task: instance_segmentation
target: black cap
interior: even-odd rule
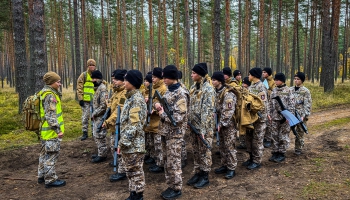
[[[126,74],[124,78],[124,79],[130,83],[134,86],[135,86],[136,89],[139,89],[143,81],[142,77],[142,73],[140,71],[136,70],[129,70]]]
[[[286,80],[286,79],[285,75],[282,73],[276,73],[274,80],[278,80],[283,82],[284,84]]]
[[[170,65],[166,66],[163,70],[163,78],[165,78],[177,80],[178,78],[178,71],[176,67],[176,66],[173,65]]]
[[[224,67],[222,71],[224,75],[226,75],[230,77],[232,76],[232,71],[230,67]]]
[[[179,69],[178,72],[178,79],[182,79],[182,73]]]
[[[121,69],[117,69],[119,70],[115,70],[114,77],[117,81],[118,80],[124,81],[124,77],[127,72],[127,70]]]
[[[91,77],[91,78],[102,79],[103,78],[102,73],[98,70],[96,70],[92,72]]]
[[[195,67],[192,68],[192,72],[193,71],[203,77],[205,77],[205,76],[208,72],[207,73],[206,63],[204,67],[203,63],[199,63],[193,66]]]
[[[157,67],[153,69],[152,74],[152,75],[157,77],[161,79],[163,78],[162,75],[162,69],[163,68]]]
[[[241,75],[241,71],[240,70],[236,70],[233,72],[233,76],[235,79],[236,76]]]
[[[212,80],[216,80],[222,82],[220,83],[225,84],[224,73],[220,71],[216,71],[218,72],[214,72],[211,78]]]
[[[268,67],[266,67],[261,71],[265,71],[269,76],[272,74],[272,69]]]
[[[257,67],[253,68],[249,71],[250,75],[251,75],[259,79],[260,79],[262,75],[262,71],[261,68],[260,68]]]
[[[305,80],[305,74],[302,72],[297,72],[294,77],[296,77],[300,78],[303,83]]]
[[[250,80],[249,82],[249,77],[244,77],[243,81],[241,82],[248,85],[249,87],[251,84]]]

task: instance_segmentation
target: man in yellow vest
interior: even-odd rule
[[[44,75],[43,79],[46,85],[44,87],[40,92],[40,105],[44,105],[40,107],[41,127],[40,131],[41,143],[41,149],[39,157],[38,174],[38,183],[45,183],[46,188],[54,187],[58,187],[66,185],[66,182],[63,180],[59,180],[56,174],[55,169],[55,165],[57,161],[59,155],[60,147],[60,142],[64,134],[64,127],[61,104],[61,93],[59,92],[59,88],[61,85],[60,79],[61,80],[60,76],[54,72],[48,72]]]
[[[77,81],[77,95],[79,102],[79,103],[82,108],[82,128],[83,134],[81,138],[82,141],[88,138],[88,128],[90,116],[91,102],[93,98],[94,92],[94,85],[92,81],[91,74],[92,72],[96,70],[96,61],[90,58],[87,62],[87,67],[88,65],[87,71],[83,72],[79,77]]]

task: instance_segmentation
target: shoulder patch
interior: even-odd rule
[[[267,96],[265,92],[263,91],[259,93],[258,94],[258,95],[262,101],[266,101],[267,100]]]

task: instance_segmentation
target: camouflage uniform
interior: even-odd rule
[[[112,96],[109,100],[110,105],[111,109],[111,114],[107,120],[105,122],[106,127],[110,130],[111,134],[110,139],[110,149],[113,157],[114,157],[115,147],[114,148],[115,142],[115,128],[117,116],[117,109],[118,105],[120,106],[121,110],[122,110],[126,97],[125,98],[126,91],[124,86],[118,86],[120,87],[113,88],[114,92]],[[118,173],[125,173],[124,166],[124,164],[121,158],[121,153],[118,158]]]
[[[107,155],[107,149],[106,138],[107,130],[102,128],[101,128],[99,132],[97,132],[97,126],[101,123],[102,119],[103,116],[106,111],[107,107],[108,95],[107,87],[103,81],[97,88],[94,95],[93,102],[94,112],[93,110],[92,116],[94,125],[93,126],[93,133],[94,139],[98,149],[98,156],[101,157],[106,157]]]
[[[311,94],[309,90],[306,87],[302,86],[297,90],[296,91],[296,87],[290,87],[291,90],[294,95],[295,99],[295,108],[296,110],[303,119],[305,126],[308,119],[309,114],[310,115],[312,103]],[[297,151],[301,152],[303,148],[304,144],[304,132],[301,127],[301,125],[297,125],[296,128],[297,134],[298,132],[298,137],[295,138],[295,151]]]
[[[138,193],[144,191],[145,181],[143,169],[143,162],[145,150],[145,137],[143,127],[146,121],[147,113],[147,107],[143,97],[139,90],[133,90],[126,93],[126,100],[121,115],[121,136],[118,145],[123,156],[122,155],[123,162],[124,160],[126,174],[129,180],[129,191],[132,192],[134,191]]]
[[[272,141],[272,135],[271,130],[272,130],[271,126],[271,122],[272,121],[268,120],[266,122],[267,125],[265,134],[264,139],[267,141]],[[276,86],[273,78],[271,74],[270,76],[267,77],[266,80],[268,83],[269,88],[268,89],[268,100],[270,95],[271,95],[272,91]]]
[[[178,84],[178,88],[173,91],[168,90],[163,97],[166,99],[170,107],[173,111],[173,116],[177,126],[175,128],[171,123],[165,112],[163,112],[160,117],[165,121],[160,123],[161,128],[160,131],[161,135],[164,136],[166,145],[165,165],[164,166],[165,172],[166,182],[170,188],[177,191],[182,189],[182,185],[181,154],[181,150],[184,136],[187,124],[187,119],[188,93]]]
[[[181,154],[181,159],[183,162],[187,160],[187,155],[186,142],[184,139],[182,143]],[[180,83],[182,88],[186,91],[187,94],[189,94],[189,91],[184,84],[180,81],[178,82]],[[189,96],[186,97],[188,97],[187,102],[189,108],[190,99]],[[185,133],[186,135],[186,130]],[[186,127],[187,129],[187,126]]]
[[[146,131],[151,129],[150,128],[151,124],[150,124],[149,124],[144,127],[145,133],[145,140],[146,156],[148,156],[154,158],[155,158],[155,152],[154,141],[154,137],[155,133],[149,132]],[[145,87],[142,94],[145,99],[147,98],[149,101],[149,87]],[[146,103],[148,104],[149,102],[147,101]],[[153,89],[152,92],[153,94]],[[150,120],[152,119],[151,117]],[[149,122],[151,123],[151,121]]]
[[[84,101],[84,106],[82,106],[82,119],[81,117],[82,123],[82,131],[84,132],[88,132],[89,121],[91,116],[90,117],[90,112],[91,106],[90,102]],[[78,77],[77,84],[77,96],[79,101],[82,100],[83,100],[84,93],[83,89],[84,90],[85,77],[86,77],[85,73],[89,73],[89,74],[91,77],[91,73],[88,69],[86,72],[80,73],[82,74]],[[92,101],[92,96],[91,99]]]
[[[57,138],[53,139],[47,140],[41,140],[41,148],[39,157],[38,172],[38,178],[44,178],[46,184],[54,182],[59,178],[56,174],[55,166],[59,156],[60,148],[60,140]],[[43,101],[43,105],[45,112],[45,118],[50,126],[54,129],[57,134],[61,132],[56,113],[56,105],[57,101],[55,100],[55,96],[52,94],[48,94]],[[49,90],[56,93],[51,87],[45,86],[43,90]],[[59,93],[57,94],[60,96],[62,95]]]
[[[281,87],[275,87],[272,92],[270,98],[270,103],[271,107],[270,114],[272,122],[272,136],[273,141],[272,148],[272,153],[282,153],[284,154],[288,148],[290,143],[289,132],[290,134],[290,127],[288,122],[283,120],[285,118],[279,113],[282,111],[278,103],[275,99],[271,99],[277,96],[281,98],[282,102],[287,110],[288,110],[292,113],[294,113],[295,107],[295,101],[294,96],[291,90],[285,85]]]
[[[198,82],[191,86],[190,91],[190,98],[189,121],[198,129],[200,134],[203,134],[209,145],[211,146],[213,139],[214,121],[213,114],[214,110],[215,94],[214,88],[210,84],[208,80],[204,77],[201,82]],[[210,172],[212,163],[211,152],[200,140],[195,134],[196,133],[191,132],[190,135],[193,149],[194,161],[194,169],[195,173],[199,173],[201,170],[205,172]],[[199,116],[199,120],[197,116]]]
[[[154,111],[151,116],[151,119],[150,126],[146,127],[146,132],[148,132],[153,135],[154,141],[154,146],[156,161],[156,165],[158,166],[162,166],[164,165],[164,161],[165,143],[161,141],[163,140],[164,142],[164,136],[162,139],[162,135],[158,130],[162,127],[159,124],[160,118],[157,111]],[[153,84],[152,92],[152,96],[154,96],[155,90],[159,90],[158,91],[162,96],[166,93],[167,88],[164,83],[163,80],[159,80],[158,82]],[[153,98],[153,109],[156,110],[154,106],[157,102],[159,102],[157,98]]]
[[[236,151],[235,146],[236,133],[237,131],[235,127],[235,123],[233,119],[235,111],[235,106],[237,101],[237,97],[234,93],[227,90],[227,86],[223,86],[222,88],[216,91],[216,96],[215,105],[216,113],[219,117],[219,121],[220,130],[219,134],[220,140],[220,146],[221,166],[226,166],[230,170],[235,170],[237,165]]]
[[[252,131],[247,131],[246,138],[246,140],[247,152],[252,153],[253,162],[257,163],[261,163],[263,152],[264,147],[263,146],[263,142],[264,136],[266,129],[267,114],[270,112],[270,108],[267,94],[268,94],[267,90],[263,83],[260,80],[255,83],[252,82],[251,86],[248,88],[249,92],[258,96],[264,103],[265,108],[262,112],[261,110],[260,113],[262,117],[257,120],[257,121],[253,123],[254,128],[254,132]]]

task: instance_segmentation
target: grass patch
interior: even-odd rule
[[[340,183],[329,183],[322,181],[315,181],[311,180],[303,189],[303,190],[302,194],[304,198],[309,199],[319,199],[321,198],[330,199],[328,198],[332,199],[331,197],[336,194],[338,194],[339,190],[343,190],[341,191],[347,190],[348,185],[346,185],[346,182]]]
[[[326,122],[322,124],[315,126],[311,127],[311,130],[314,132],[318,130],[322,130],[330,128],[335,126],[339,126],[344,125],[350,123],[350,118],[346,117],[347,118],[341,118]]]
[[[290,172],[286,171],[283,172],[283,173],[285,177],[291,177],[292,176]]]

